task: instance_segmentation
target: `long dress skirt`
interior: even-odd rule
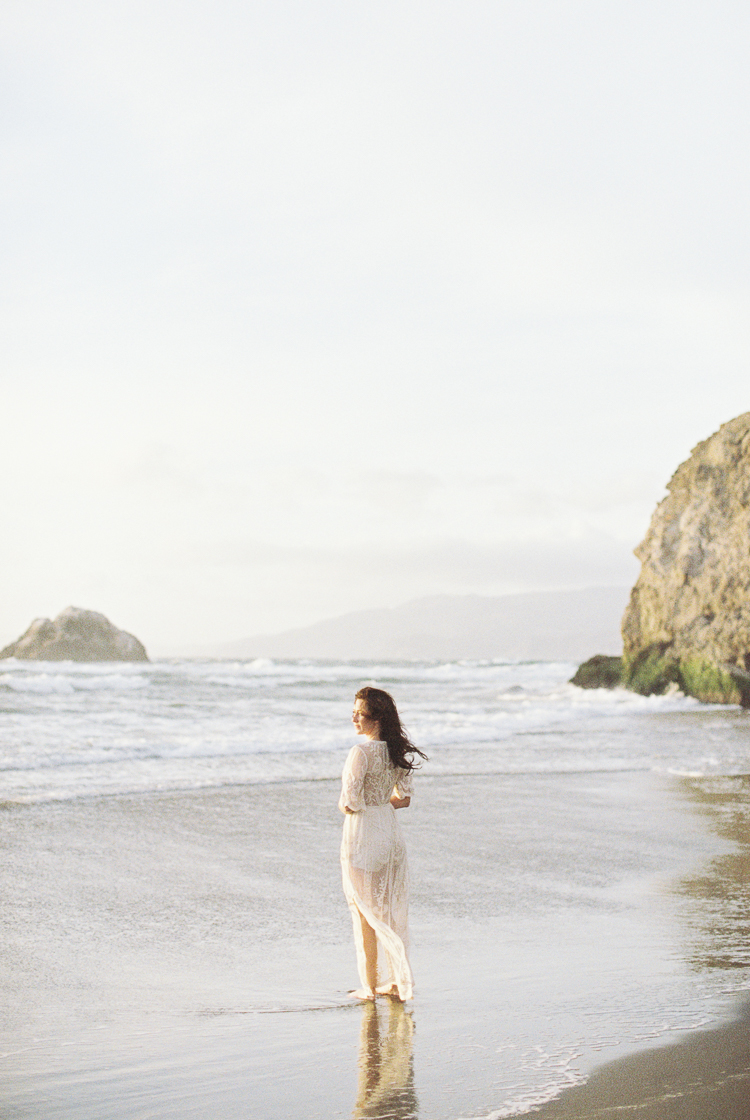
[[[359,976],[363,987],[368,987],[360,913],[375,931],[379,946],[384,952],[391,980],[397,987],[400,999],[412,999],[413,977],[408,958],[408,905],[409,883],[406,849],[394,809],[389,803],[367,806],[359,812],[348,813],[345,817],[341,850],[343,889],[352,915]]]

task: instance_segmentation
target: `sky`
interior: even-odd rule
[[[101,611],[156,653],[174,653],[432,594],[491,594],[635,582],[639,565],[632,555],[676,466],[721,424],[750,408],[750,144],[750,8],[741,2],[674,0],[447,0],[5,0],[0,11],[0,402],[0,457],[4,536],[1,558],[0,642],[12,641],[37,616],[54,616],[69,603]]]

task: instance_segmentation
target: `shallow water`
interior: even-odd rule
[[[200,1116],[285,1118],[296,1112],[311,1120],[340,1116],[452,1119],[521,1115],[584,1079],[598,1063],[721,1020],[750,983],[744,928],[732,934],[744,887],[738,845],[716,827],[728,814],[738,829],[747,792],[741,780],[683,779],[640,773],[424,776],[415,806],[403,815],[414,880],[412,927],[416,998],[404,1011],[381,1004],[376,1012],[350,1003],[345,990],[356,983],[354,952],[337,870],[336,782],[323,781],[47,802],[12,807],[0,814],[5,882],[12,885],[4,917],[2,1115],[53,1120],[138,1120]]]
[[[4,664],[1,682],[6,725],[13,729],[0,774],[3,906],[1,1112],[13,1120],[182,1120],[198,1117],[328,1120],[336,1116],[445,1119],[522,1115],[584,1080],[597,1064],[723,1020],[750,985],[748,875],[748,714],[737,709],[704,707],[678,695],[646,699],[622,692],[582,692],[566,684],[573,666],[543,664],[365,665],[167,662],[143,666]],[[372,680],[394,691],[415,740],[429,753],[412,806],[402,817],[412,868],[412,957],[417,985],[413,1006],[362,1008],[346,998],[356,979],[351,932],[338,874],[337,778],[352,736],[349,720],[353,690]]]

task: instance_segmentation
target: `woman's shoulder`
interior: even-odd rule
[[[390,757],[387,742],[374,739],[366,739],[364,742],[356,744],[356,748],[360,750],[368,760],[372,760],[373,763],[380,762],[386,764],[390,764]]]
[[[370,761],[368,756],[359,743],[354,743],[349,750],[344,764],[343,773],[345,780],[347,776],[355,775],[361,777],[370,769]]]

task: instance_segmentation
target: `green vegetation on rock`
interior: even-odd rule
[[[642,695],[663,694],[673,685],[682,686],[678,662],[667,654],[668,646],[661,643],[654,643],[639,651],[636,656],[623,659],[623,684],[629,689]]]
[[[580,665],[570,683],[585,689],[625,687],[641,695],[660,695],[676,688],[685,694],[709,703],[740,704],[744,707],[750,707],[750,674],[729,666],[718,666],[702,657],[675,658],[668,643],[654,643],[632,658],[597,655]]]
[[[667,644],[655,643],[641,651],[636,657],[625,660],[623,682],[626,687],[642,695],[662,694],[675,685],[686,695],[692,696],[704,702],[736,704],[741,702],[741,690],[728,671],[701,657],[675,658]]]
[[[614,688],[622,683],[623,662],[621,657],[602,655],[595,655],[580,665],[570,683],[585,689],[608,688]]]
[[[695,657],[681,660],[679,669],[682,691],[705,702],[735,704],[742,703],[741,690],[728,672],[713,664],[700,658]]]

